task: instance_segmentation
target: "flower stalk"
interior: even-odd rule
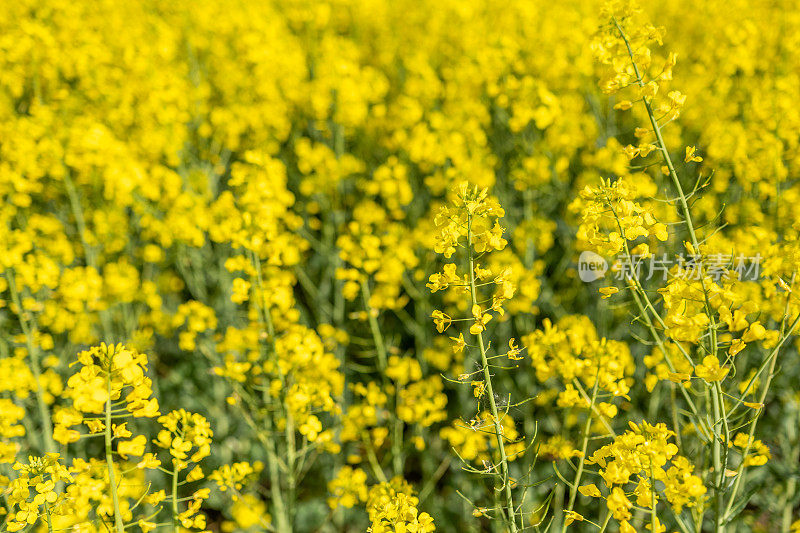
[[[509,464],[504,441],[504,432],[495,397],[491,373],[482,332],[477,332],[476,338],[480,353],[481,363],[486,389],[485,393],[489,400],[490,408],[494,429],[497,448],[500,458],[502,488],[505,500],[505,507],[503,511],[504,519],[509,530],[513,533],[518,532],[516,514],[509,471]],[[467,246],[469,267],[470,295],[472,306],[478,305],[477,291],[475,277],[475,264],[473,252],[472,216],[468,213],[467,224]]]
[[[118,489],[114,468],[113,452],[112,443],[113,439],[112,428],[112,379],[111,374],[113,366],[113,347],[109,351],[108,368],[106,381],[107,385],[107,393],[108,397],[106,401],[104,438],[105,446],[105,454],[108,471],[109,481],[109,488],[112,498],[114,513],[114,521],[116,533],[124,533],[124,524],[122,518],[117,487]]]

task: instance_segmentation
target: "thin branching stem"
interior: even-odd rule
[[[509,463],[505,448],[502,425],[495,399],[493,386],[482,332],[478,332],[476,336],[480,353],[486,387],[485,393],[488,397],[493,420],[498,451],[500,456],[501,476],[505,501],[505,508],[503,512],[508,529],[513,533],[518,531],[516,520],[516,511],[514,506],[509,469]],[[472,216],[468,215],[467,230],[470,290],[472,305],[477,305],[477,289],[475,285],[475,268],[472,243]]]

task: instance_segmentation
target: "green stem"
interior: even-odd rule
[[[793,521],[793,514],[794,508],[793,503],[794,497],[797,487],[797,481],[796,476],[793,476],[788,479],[785,492],[782,498],[783,507],[781,521],[781,532],[788,533],[791,531],[791,525]],[[796,462],[798,459],[798,448],[796,445],[792,451],[792,456]]]
[[[608,511],[605,518],[603,523],[599,531],[599,533],[603,533],[605,532],[608,525],[612,516],[612,512]]]
[[[42,386],[41,373],[41,367],[38,347],[34,344],[33,333],[25,317],[25,312],[22,307],[21,300],[16,284],[15,273],[9,269],[5,276],[8,282],[9,288],[13,303],[17,309],[17,314],[19,322],[25,336],[28,353],[30,360],[30,365],[36,384],[36,395],[37,405],[42,423],[42,428],[45,452],[51,453],[56,451],[56,447],[53,438],[53,428],[49,408],[44,398],[44,391]]]
[[[378,356],[379,367],[382,375],[385,379],[388,362],[386,350],[382,334],[377,319],[377,312],[370,305],[371,293],[368,285],[370,281],[364,280],[361,284],[363,301],[368,318],[371,332]],[[392,409],[392,431],[393,433],[391,441],[393,474],[399,476],[403,474],[403,457],[401,444],[403,431],[402,422],[398,417],[393,415],[397,411]],[[397,403],[397,395],[399,392],[399,388],[395,386],[395,406]]]
[[[651,532],[655,533],[655,532],[659,531],[657,527],[657,515],[656,510],[657,502],[656,497],[655,478],[653,470],[652,461],[650,467],[650,481],[651,503]]]
[[[386,483],[387,479],[377,458],[371,438],[366,430],[362,432],[362,438],[367,454],[368,461],[373,471],[373,473],[379,481]]]
[[[500,458],[501,473],[506,503],[506,511],[504,515],[511,533],[516,533],[518,530],[516,522],[516,512],[514,506],[509,471],[509,467],[503,437],[503,429],[496,404],[489,365],[482,333],[480,332],[476,335],[478,343],[486,388],[485,393],[488,397],[495,430],[495,435]],[[473,306],[477,304],[477,292],[475,280],[475,271],[472,242],[471,216],[468,216],[468,230],[467,234],[468,242],[467,246],[469,258],[470,293]]]
[[[674,186],[678,193],[678,197],[684,217],[690,236],[691,242],[696,252],[698,252],[698,244],[688,205],[683,190],[661,134],[660,128],[650,105],[646,98],[642,98],[661,153],[668,170]],[[634,60],[634,54],[626,35],[618,22],[614,19],[614,23],[618,31],[626,46],[637,81],[640,88],[645,86],[644,80],[640,73],[638,66]]]
[[[113,362],[113,355],[109,353],[109,365],[107,375],[107,390],[108,398],[106,402],[105,419],[105,453],[109,477],[109,486],[111,493],[113,504],[115,528],[118,533],[124,533],[124,525],[122,520],[115,476],[112,445],[112,415],[111,396],[112,392],[111,381],[111,375]]]
[[[581,452],[575,477],[570,488],[570,493],[566,513],[570,513],[573,509],[584,468],[590,433],[592,418],[592,411],[596,400],[600,378],[596,376],[592,392],[589,408],[587,414],[587,419],[584,425]],[[565,522],[561,529],[562,533],[566,531],[568,527]]]
[[[376,314],[369,304],[371,297],[371,293],[368,284],[368,279],[361,283],[362,295],[366,312],[367,314],[371,332],[378,356],[379,367],[384,373],[388,364],[387,355],[384,342],[380,330]]]
[[[714,424],[714,431],[712,435],[713,443],[712,455],[713,459],[713,464],[717,480],[715,484],[714,505],[714,513],[715,515],[714,528],[715,533],[720,531],[722,515],[722,504],[721,483],[725,480],[720,475],[724,476],[724,472],[720,472],[721,460],[721,444],[718,435],[717,426],[720,419],[720,408],[718,395],[714,394],[712,397],[712,404]]]
[[[662,354],[670,372],[675,372],[676,368],[671,359],[671,357],[664,344],[663,340],[656,330],[655,325],[650,315],[651,314],[662,328],[666,330],[666,325],[661,317],[655,309],[646,292],[637,278],[629,275],[627,281],[633,284],[632,290],[632,294],[647,328]],[[700,416],[699,411],[694,402],[684,387],[680,385],[679,389],[684,399],[689,406],[691,411],[700,427],[706,427],[706,423],[703,417]],[[680,343],[676,343],[679,349],[687,360],[691,363],[694,369],[694,364],[691,358]],[[628,261],[632,261],[632,257],[626,240],[624,241],[624,248]],[[676,426],[675,431],[679,430]],[[621,223],[617,220],[618,225]]]
[[[763,411],[762,407],[754,416],[750,424],[748,432],[748,440],[747,444],[742,452],[742,461],[738,467],[737,474],[728,502],[725,508],[725,514],[726,518],[731,518],[727,516],[730,512],[734,505],[736,496],[741,486],[744,475],[745,463],[745,459],[750,450],[757,423]],[[777,359],[777,348],[770,353],[771,361],[759,399],[758,403],[763,404],[765,400],[774,376]],[[784,340],[790,336],[800,321],[800,315],[797,316],[786,333]]]
[[[276,445],[271,437],[263,436],[261,439],[266,449],[268,457],[267,461],[271,488],[270,493],[276,518],[276,530],[281,533],[290,533],[291,529],[286,508],[283,497],[280,474],[278,470],[278,463]],[[267,433],[271,435],[273,429],[271,415],[265,416],[267,428]]]
[[[277,468],[278,464],[277,443],[268,450],[272,488],[273,500],[278,516],[278,531],[292,532],[293,517],[293,505],[296,488],[296,452],[295,431],[293,417],[286,405],[285,399],[281,397],[281,407],[285,416],[285,432],[284,430],[286,461],[286,502],[281,494],[282,486]],[[256,301],[264,324],[270,345],[270,353],[275,371],[280,381],[282,394],[286,394],[288,390],[286,378],[281,369],[275,342],[276,332],[269,309],[267,305],[263,283],[263,273],[260,258],[255,252],[251,252],[251,259],[256,271],[256,280],[259,293],[259,297]],[[274,425],[271,419],[271,412],[264,417],[268,420],[268,429],[270,436]],[[265,386],[262,393],[266,405],[272,402]],[[273,443],[271,437],[268,442]]]
[[[723,433],[722,439],[718,438],[718,433],[714,435],[715,444],[721,447],[722,455],[719,462],[717,476],[717,489],[716,494],[718,507],[716,511],[716,526],[719,531],[723,531],[727,512],[723,512],[723,495],[727,469],[728,449],[728,444],[730,441],[730,433],[728,423],[728,418],[726,413],[723,394],[719,382],[713,383],[714,409],[716,418],[718,411]]]
[[[677,195],[695,254],[700,253],[697,237],[689,207],[681,184],[662,136],[660,127],[650,104],[647,99],[643,98],[643,102],[661,154],[668,171]],[[716,322],[709,299],[704,276],[700,276],[700,283],[703,290],[705,311],[709,321],[708,330],[710,334],[710,354],[716,356],[717,349],[716,330]],[[615,18],[614,23],[622,38],[625,43],[638,84],[641,88],[645,86],[644,80],[636,63],[634,54],[626,35]]]
[[[50,511],[49,505],[46,501],[44,505],[46,517],[46,523],[48,531],[48,533],[53,533],[52,520],[51,512]]]
[[[179,533],[178,517],[179,513],[178,502],[178,470],[177,465],[173,464],[174,468],[172,476],[172,496],[171,494],[172,511],[173,533]]]
[[[89,245],[87,234],[88,234],[82,209],[76,188],[70,176],[70,170],[65,165],[64,172],[64,181],[70,203],[84,250],[86,265],[92,268],[99,274],[94,248]],[[99,312],[101,327],[106,342],[113,342],[111,334],[111,324],[107,309],[101,309]]]

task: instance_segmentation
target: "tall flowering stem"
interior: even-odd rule
[[[460,376],[459,380],[477,379],[472,382],[475,397],[488,403],[489,415],[480,413],[467,429],[474,431],[489,417],[494,437],[494,461],[484,461],[485,470],[479,470],[467,465],[465,469],[476,473],[494,475],[498,481],[497,494],[501,494],[503,502],[498,507],[507,530],[515,533],[522,527],[518,522],[517,511],[514,504],[513,487],[509,464],[520,452],[509,449],[513,437],[513,423],[507,412],[501,412],[491,369],[500,366],[489,364],[491,360],[503,357],[513,361],[522,358],[513,338],[509,343],[509,351],[504,354],[490,355],[491,344],[484,338],[487,323],[496,315],[503,316],[502,303],[513,296],[515,289],[509,279],[510,271],[495,272],[478,262],[483,256],[493,250],[502,250],[506,244],[499,221],[505,213],[498,203],[489,198],[486,190],[480,190],[464,183],[456,191],[455,207],[443,207],[434,221],[439,230],[435,250],[448,259],[461,247],[465,250],[468,275],[459,275],[455,263],[446,264],[441,272],[431,275],[428,286],[433,292],[450,288],[457,293],[468,293],[472,317],[457,320],[472,322],[469,331],[473,338],[479,353],[476,371]],[[454,320],[440,310],[435,310],[432,316],[439,332],[446,331]],[[463,351],[467,345],[462,332],[458,337],[451,337],[454,351]],[[491,286],[495,289],[490,298],[482,300],[481,288]],[[476,517],[486,514],[483,509],[476,509]]]
[[[107,465],[109,480],[109,488],[112,498],[114,513],[114,522],[117,533],[124,533],[124,524],[122,518],[114,467],[113,448],[112,443],[113,439],[112,428],[112,386],[111,369],[113,357],[109,357],[109,371],[106,379],[107,393],[108,397],[105,403],[105,426],[104,433],[105,455]]]
[[[650,51],[647,45],[651,40],[660,43],[661,31],[647,23],[636,26],[631,20],[640,10],[630,5],[612,8],[608,14],[611,20],[609,31],[595,44],[601,62],[612,65],[611,76],[600,83],[609,94],[628,86],[635,87],[639,98],[643,104],[651,127],[652,141],[625,148],[630,158],[645,157],[654,149],[659,153],[664,164],[661,170],[671,178],[680,210],[690,238],[687,248],[693,254],[699,253],[700,248],[688,203],[667,147],[664,141],[654,108],[661,83],[671,79],[676,56],[672,54],[667,58],[659,75],[646,79],[647,69],[650,63]],[[718,383],[706,382],[706,396],[710,397],[712,454],[714,481],[714,497],[715,531],[723,531],[723,495],[728,458],[727,448],[723,444],[731,441],[727,418],[724,413],[724,400],[722,390]],[[698,312],[695,318],[703,318],[695,323],[698,329],[704,329],[705,334],[677,340],[690,340],[697,343],[702,342],[709,357],[717,361],[719,346],[717,335],[718,326],[709,297],[708,281],[706,276],[701,276],[699,282],[700,298],[704,312]],[[673,91],[658,103],[658,109],[671,120],[679,116],[686,97],[677,91]],[[630,256],[626,240],[637,236],[632,232],[626,232],[620,225],[626,252]],[[635,46],[619,19],[625,20],[628,26],[634,28]],[[619,53],[627,54],[629,61],[628,67],[613,58]],[[625,101],[617,106],[622,109],[631,108],[633,102]],[[620,219],[615,212],[618,224]]]
[[[482,329],[475,334],[480,352],[481,362],[486,389],[486,395],[489,400],[497,445],[497,449],[499,453],[502,479],[506,504],[506,518],[510,531],[517,532],[516,518],[509,472],[509,463],[504,444],[503,429],[496,402],[490,369],[483,337]],[[468,214],[468,243],[470,290],[470,294],[473,308],[478,305],[477,293],[475,277],[475,267],[472,240],[472,218]]]
[[[569,515],[573,511],[579,487],[585,466],[586,456],[589,441],[591,433],[592,411],[595,406],[599,385],[599,379],[596,377],[592,391],[587,414],[587,418],[584,425],[580,455],[578,458],[578,465],[573,483],[570,490],[568,505],[565,511],[565,515]],[[562,532],[566,531],[569,524],[565,521],[562,527]]]
[[[660,379],[670,380],[670,389],[682,392],[703,445],[709,448],[702,474],[706,485],[712,489],[711,506],[713,532],[723,532],[744,506],[733,507],[748,464],[762,464],[761,459],[749,457],[752,448],[764,446],[754,439],[755,424],[761,413],[775,367],[776,353],[798,323],[788,321],[793,313],[788,304],[793,289],[782,278],[794,279],[795,265],[786,264],[769,268],[777,290],[788,294],[785,308],[777,330],[768,331],[758,318],[762,311],[744,296],[743,281],[732,264],[714,266],[713,258],[720,251],[714,232],[699,237],[688,200],[702,187],[699,180],[689,195],[685,192],[662,134],[663,127],[680,116],[686,97],[677,90],[665,91],[677,59],[673,52],[661,59],[651,53],[651,45],[661,45],[663,30],[650,24],[631,1],[609,2],[603,15],[609,22],[601,28],[593,44],[597,60],[608,67],[599,84],[606,94],[632,95],[620,98],[614,109],[625,111],[641,101],[651,129],[636,128],[637,145],[628,145],[622,150],[630,161],[656,152],[658,159],[633,168],[642,169],[661,164],[661,173],[670,179],[675,197],[663,205],[676,204],[676,214],[686,226],[689,240],[683,244],[692,258],[690,267],[680,262],[669,271],[670,281],[658,291],[663,299],[663,312],[658,312],[638,276],[635,257],[648,258],[653,240],[666,241],[670,236],[666,226],[655,221],[655,213],[671,216],[640,197],[650,179],[645,172],[622,176],[614,182],[605,179],[598,188],[587,187],[581,195],[587,201],[581,233],[591,248],[603,255],[623,253],[633,271],[624,276],[641,316],[661,354],[650,358],[657,371],[648,377],[650,391]],[[753,341],[761,341],[767,355],[738,398],[730,393],[725,381],[741,371],[746,362],[737,368],[735,356]],[[732,435],[737,423],[733,415],[741,405],[756,410],[747,434]],[[757,376],[769,367],[759,402],[745,400]],[[688,164],[703,162],[694,146],[686,146],[684,162]],[[705,506],[699,506],[694,518],[698,532],[703,527]],[[735,447],[741,456],[737,472],[729,468]],[[692,399],[690,393],[692,380],[702,386],[702,394]],[[672,505],[677,523],[686,532],[679,516],[681,505]],[[614,286],[601,289],[605,299],[618,291]],[[681,432],[677,416],[673,414],[674,431]],[[652,512],[651,529],[656,530],[656,515]],[[765,462],[768,451],[759,454]]]

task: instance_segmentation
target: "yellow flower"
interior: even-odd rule
[[[245,494],[243,497],[234,502],[231,508],[231,513],[239,528],[246,529],[258,525],[263,522],[269,523],[266,512],[266,507],[263,501],[253,494]]]
[[[675,383],[685,383],[691,380],[691,375],[687,373],[677,372],[669,372],[666,377],[671,381]]]
[[[452,348],[454,353],[462,353],[466,345],[463,335],[463,333],[459,333],[459,337],[449,337],[453,342]]]
[[[204,478],[204,474],[200,466],[196,465],[187,475],[185,479],[188,483],[189,482],[197,481]]]
[[[114,438],[128,438],[133,434],[126,428],[127,422],[119,425],[113,424],[112,427],[112,431]]]
[[[509,359],[514,360],[520,360],[524,359],[520,355],[522,351],[516,344],[516,340],[512,338],[509,341],[509,351],[505,354]]]
[[[607,506],[610,512],[613,514],[614,518],[620,521],[625,521],[631,518],[630,508],[632,507],[632,504],[625,495],[624,491],[618,487],[614,487],[607,499]]]
[[[742,342],[746,343],[751,342],[762,339],[766,336],[767,332],[766,328],[759,322],[761,321],[757,321],[752,323],[742,337]]]
[[[728,368],[720,367],[719,361],[717,357],[711,355],[704,357],[702,364],[696,365],[695,372],[697,376],[709,382],[714,382],[721,381],[729,373],[730,369]]]
[[[125,459],[128,455],[139,456],[143,456],[147,440],[144,435],[139,435],[130,440],[122,441],[118,443],[117,453]]]
[[[585,496],[598,498],[601,497],[601,493],[595,484],[590,484],[579,487],[579,492]]]
[[[599,292],[603,295],[601,299],[606,299],[615,294],[619,292],[619,288],[612,286],[608,287],[603,287],[599,289]]]
[[[690,146],[686,148],[685,153],[685,157],[684,159],[686,163],[693,162],[702,162],[703,158],[697,155],[696,154],[696,146]]]
[[[565,525],[567,526],[571,525],[575,521],[583,521],[584,517],[580,514],[574,511],[567,511],[565,514]]]
[[[483,332],[486,328],[486,324],[492,319],[492,315],[489,313],[483,313],[479,305],[476,304],[472,306],[472,314],[475,320],[475,321],[471,326],[469,332],[474,335],[477,335]]]
[[[147,504],[152,506],[156,506],[167,498],[166,494],[164,490],[159,490],[159,491],[152,493],[146,495],[143,499]]]
[[[137,523],[137,525],[143,533],[148,533],[148,532],[156,529],[157,525],[156,523],[155,523],[140,519]]]
[[[239,304],[243,303],[249,299],[251,284],[250,282],[238,277],[233,280],[232,289],[231,301]]]
[[[452,321],[451,317],[442,312],[438,310],[434,310],[431,315],[434,320],[437,330],[440,333],[444,332],[450,325]]]
[[[667,96],[670,103],[670,107],[672,112],[673,112],[672,117],[677,117],[677,114],[683,106],[686,100],[686,96],[679,91],[670,91]]]
[[[734,339],[731,343],[727,353],[731,356],[735,355],[742,351],[746,346],[745,342],[740,339]]]
[[[362,469],[345,466],[339,470],[333,480],[328,483],[328,491],[332,496],[328,498],[327,503],[332,510],[338,507],[350,508],[354,507],[357,503],[366,501],[367,497],[367,475]]]

